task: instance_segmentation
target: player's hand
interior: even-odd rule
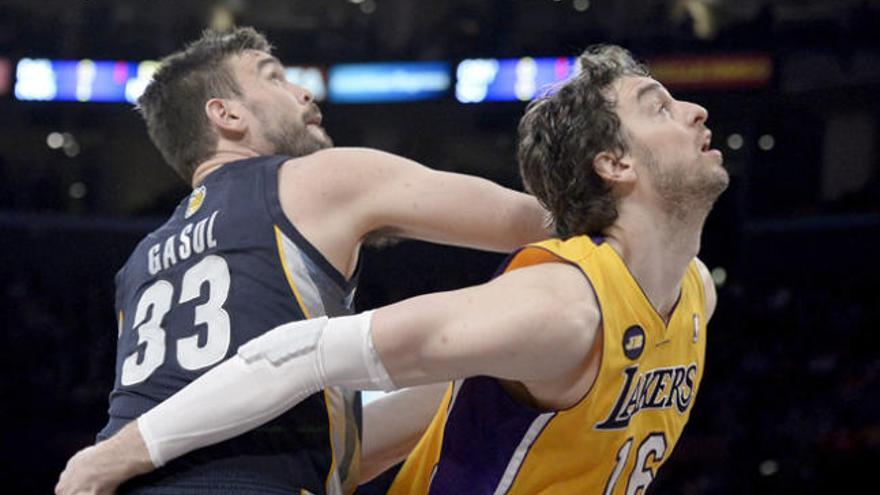
[[[124,472],[121,468],[119,460],[108,454],[101,444],[81,450],[68,461],[65,469],[61,474],[55,489],[55,495],[112,495],[120,484],[125,481]]]
[[[65,469],[61,474],[55,489],[55,495],[112,495],[120,484],[131,478],[151,471],[155,468],[150,459],[149,453],[140,434],[135,421],[133,421],[108,440],[82,450],[76,454],[69,460]]]

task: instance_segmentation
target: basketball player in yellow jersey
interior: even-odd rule
[[[367,478],[406,456],[406,462],[390,488],[391,494],[641,494],[646,490],[678,441],[700,388],[708,323],[717,299],[705,266],[696,259],[705,217],[729,181],[719,152],[711,149],[705,108],[675,99],[620,47],[590,47],[580,58],[583,71],[552,95],[532,102],[520,124],[519,160],[525,185],[553,213],[561,238],[528,246],[513,254],[502,274],[484,285],[418,297],[374,311],[346,317],[313,319],[283,325],[241,347],[237,355],[206,374],[123,430],[118,439],[138,462],[71,467],[98,472],[93,479],[123,478],[196,448],[234,436],[267,421],[321,388],[388,389],[452,381],[432,419],[425,412],[431,390],[418,388],[390,395],[365,411],[362,471]]]

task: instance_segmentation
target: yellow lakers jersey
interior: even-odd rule
[[[452,383],[433,421],[392,484],[388,494],[509,494],[513,495],[560,494],[630,495],[643,493],[671,453],[689,417],[703,372],[706,332],[704,289],[695,261],[690,264],[683,279],[679,301],[667,325],[657,313],[612,246],[583,236],[564,241],[550,240],[525,247],[511,257],[504,271],[545,262],[568,262],[584,271],[600,304],[602,341],[601,366],[592,388],[580,402],[565,411],[541,411],[512,400],[497,380],[489,377],[476,377]]]

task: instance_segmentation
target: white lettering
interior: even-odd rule
[[[193,251],[198,254],[203,252],[205,249],[205,230],[206,224],[208,219],[201,219],[195,226],[193,237]]]
[[[211,216],[208,224],[207,231],[207,245],[210,249],[217,246],[217,242],[213,234],[214,221],[219,211],[214,211]]]
[[[179,261],[185,261],[194,255],[203,253],[206,249],[217,247],[218,243],[214,233],[214,224],[220,210],[216,210],[210,216],[195,223],[186,224],[179,233],[167,238],[164,242],[154,244],[148,250],[148,270],[151,276],[175,265]]]
[[[151,275],[155,275],[157,273],[161,270],[161,264],[159,255],[160,247],[158,243],[150,247],[148,251],[148,270]]]
[[[179,237],[180,239],[179,254],[181,261],[188,259],[190,256],[192,251],[191,248],[191,242],[190,235],[193,229],[193,224],[191,223],[185,226],[182,230]]]
[[[174,248],[174,241],[175,237],[172,236],[167,239],[164,246],[163,255],[162,259],[163,269],[166,269],[174,265],[177,261]]]

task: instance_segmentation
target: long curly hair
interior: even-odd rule
[[[647,68],[633,59],[629,51],[621,47],[612,45],[594,45],[586,49],[578,58],[581,71],[554,92],[531,102],[519,124],[518,162],[525,186],[552,214],[558,235],[564,238],[579,234],[599,235],[616,220],[618,214],[615,200],[610,187],[597,173],[593,165],[595,157],[602,152],[609,152],[621,158],[628,150],[627,141],[618,116],[614,111],[616,102],[609,97],[607,89],[617,79],[623,76],[649,76]]]

